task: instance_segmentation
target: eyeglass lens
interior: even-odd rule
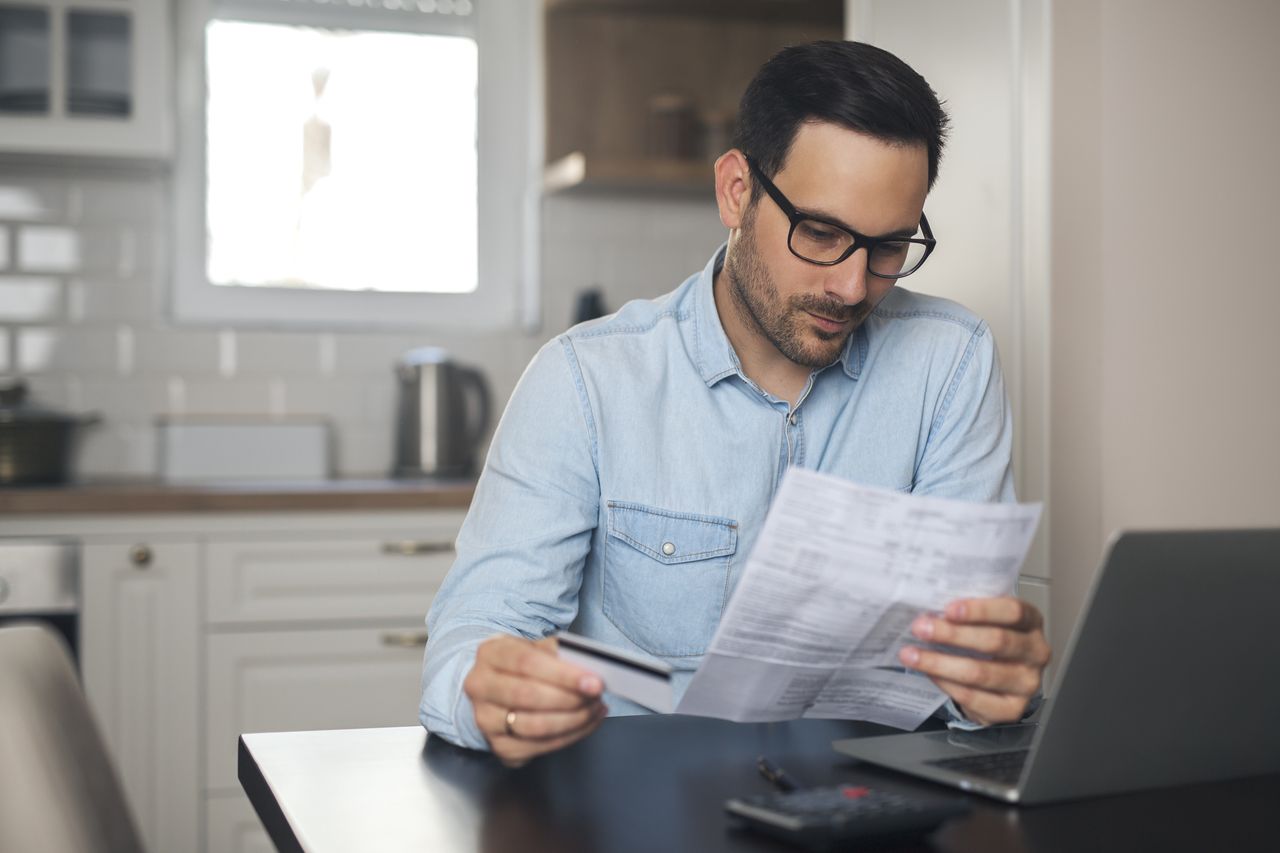
[[[790,249],[802,258],[819,263],[829,263],[839,260],[853,243],[853,237],[849,233],[816,220],[804,219],[797,223],[791,234]],[[901,276],[912,272],[922,263],[926,253],[926,245],[906,240],[890,240],[877,243],[871,250],[868,260],[868,268],[871,273],[882,276]]]

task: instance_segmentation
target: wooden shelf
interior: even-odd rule
[[[844,0],[546,0],[545,7],[548,13],[598,12],[693,17],[720,17],[745,20],[830,24],[842,20]]]
[[[546,165],[545,192],[637,192],[712,195],[712,162],[729,147],[737,105],[746,87],[761,65],[785,45],[842,37],[842,0],[545,0]]]
[[[675,160],[600,158],[588,158],[581,152],[574,152],[547,165],[544,171],[544,190],[549,193],[572,192],[645,191],[663,193],[705,194],[710,199],[714,189],[713,164],[699,160]]]

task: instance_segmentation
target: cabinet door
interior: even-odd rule
[[[336,729],[415,725],[417,718],[423,650],[413,639],[426,640],[421,622],[380,627],[211,634],[207,640],[206,707],[206,783],[209,794],[239,790],[236,767],[238,737],[250,732]]]
[[[82,566],[81,660],[86,693],[100,724],[149,851],[193,851],[199,848],[198,807],[199,803],[197,703],[199,623],[197,601],[198,545],[186,543],[85,544]]]
[[[281,541],[219,541],[206,545],[206,613],[209,623],[220,626],[244,625],[252,623],[291,623],[341,620],[400,619],[424,619],[431,601],[453,562],[456,524],[418,538],[396,537],[329,539],[319,537]]]

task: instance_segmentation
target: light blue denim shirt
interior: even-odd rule
[[[895,287],[852,336],[837,362],[813,373],[795,408],[762,390],[744,375],[713,303],[713,278],[723,260],[723,246],[702,270],[665,297],[629,303],[614,315],[575,327],[546,344],[527,367],[499,424],[470,509],[457,541],[457,559],[430,609],[420,719],[428,730],[465,746],[487,749],[461,685],[480,642],[498,632],[538,639],[564,628],[672,664],[678,700],[709,644],[786,468],[793,464],[882,488],[977,501],[1012,500],[1011,417],[992,334],[984,322],[956,303]],[[645,709],[606,693],[611,714],[642,713]]]

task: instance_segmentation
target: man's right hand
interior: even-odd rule
[[[502,635],[485,640],[478,648],[474,665],[464,681],[463,688],[472,703],[477,725],[495,754],[508,766],[517,766],[538,755],[562,748],[594,732],[608,712],[601,699],[603,684],[599,677],[558,658],[556,641],[553,637],[537,641]]]

